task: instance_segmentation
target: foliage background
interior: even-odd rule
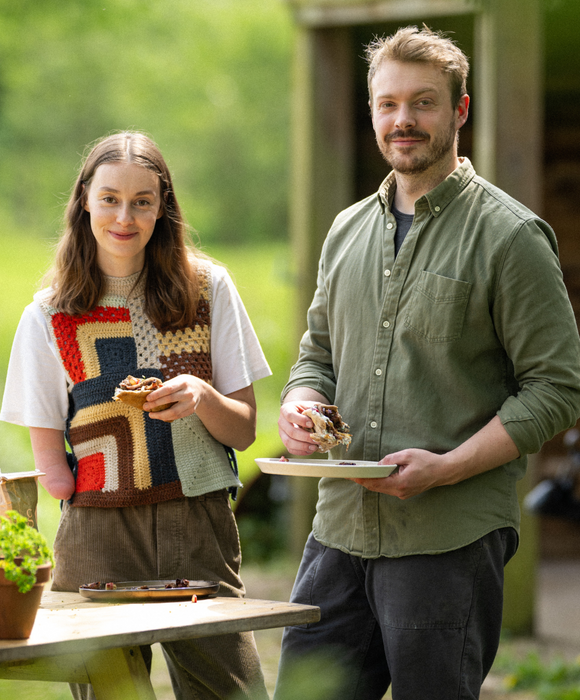
[[[291,324],[292,290],[288,261],[287,205],[292,22],[283,0],[100,0],[0,0],[0,276],[5,292],[0,315],[0,393],[3,387],[11,344],[22,309],[30,302],[48,265],[60,228],[64,207],[86,146],[111,131],[130,128],[146,131],[158,142],[172,170],[177,196],[193,231],[194,243],[228,266],[240,291],[274,374],[255,385],[259,409],[258,439],[251,449],[239,455],[242,478],[248,486],[257,473],[254,457],[274,455],[282,449],[276,426],[280,394],[294,351]],[[27,429],[0,422],[0,471],[25,471],[33,468]],[[58,505],[40,489],[39,524],[51,542],[58,522]]]
[[[0,0],[0,213],[10,228],[52,235],[60,219],[62,203],[71,185],[84,147],[113,129],[138,128],[151,134],[165,154],[177,182],[178,196],[193,225],[203,234],[204,241],[236,242],[286,237],[289,78],[291,22],[281,0],[45,0]]]

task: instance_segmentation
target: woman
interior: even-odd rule
[[[50,287],[38,293],[23,315],[15,337],[0,419],[29,427],[36,468],[45,473],[40,482],[52,496],[64,502],[55,544],[53,590],[76,591],[80,585],[96,581],[183,579],[220,581],[220,595],[242,596],[239,539],[227,492],[240,485],[225,447],[244,451],[255,439],[256,411],[252,382],[271,373],[241,301],[226,271],[185,246],[185,226],[166,163],[156,145],[141,133],[125,132],[108,136],[96,144],[84,162],[67,207],[65,231],[57,249]],[[267,697],[252,634],[238,634],[162,645],[177,698]],[[160,378],[164,384],[148,396],[145,412],[170,402],[171,407],[150,414],[112,399],[116,386],[129,375]],[[74,686],[73,693],[77,698],[92,693],[87,686]],[[144,657],[150,665],[150,647],[144,647]],[[73,452],[66,455],[65,438]]]

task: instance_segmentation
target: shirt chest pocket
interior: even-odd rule
[[[423,270],[413,292],[404,321],[406,327],[425,341],[431,343],[437,343],[453,341],[461,337],[465,314],[471,289],[471,283],[446,277]]]

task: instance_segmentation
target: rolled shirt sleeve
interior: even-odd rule
[[[514,441],[521,454],[531,454],[537,452],[545,442],[558,433],[574,425],[580,412],[580,342],[572,308],[563,282],[553,231],[541,221],[526,221],[515,233],[504,258],[493,308],[494,323],[499,337],[513,366],[513,375],[519,387],[519,391],[505,400],[498,413],[503,425]]]

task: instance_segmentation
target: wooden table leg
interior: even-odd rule
[[[84,663],[97,700],[156,700],[155,695],[139,645],[134,647],[108,649],[84,656]]]
[[[18,680],[78,683],[89,683],[84,661],[82,654],[68,654],[55,657],[44,657],[36,659],[27,659],[0,663],[0,678],[11,680]]]

